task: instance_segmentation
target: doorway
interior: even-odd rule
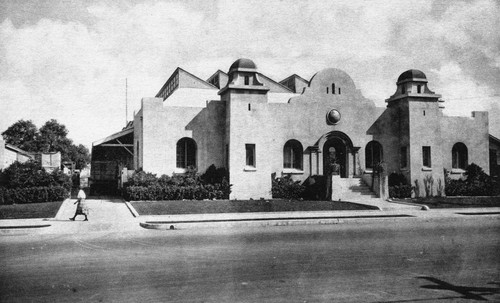
[[[339,172],[341,178],[348,178],[348,171],[347,167],[348,161],[347,156],[348,158],[347,147],[345,141],[339,137],[330,137],[325,143],[323,147],[323,172],[326,177],[334,170],[334,163],[340,165]]]

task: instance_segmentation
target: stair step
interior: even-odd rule
[[[367,201],[373,199],[379,199],[371,189],[365,182],[358,178],[342,178],[336,180],[337,184],[343,188],[348,190],[342,194],[343,200],[360,201]]]

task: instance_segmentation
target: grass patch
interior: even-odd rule
[[[34,203],[26,204],[0,205],[0,219],[16,219],[39,218],[51,218],[55,217],[63,201],[57,202]]]
[[[140,201],[131,203],[140,215],[157,215],[180,214],[226,213],[264,212],[304,211],[352,210],[372,210],[377,208],[370,206],[346,202],[330,201],[317,201],[273,200],[268,200],[268,202],[261,200],[241,200],[235,201],[227,200],[205,201],[188,200],[184,201]]]
[[[482,197],[467,197],[439,197],[423,198],[413,199],[412,202],[420,204],[424,204],[432,208],[463,208],[486,207],[500,207],[500,196]]]

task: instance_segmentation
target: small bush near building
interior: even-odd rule
[[[124,185],[123,196],[126,201],[174,200],[181,200],[185,199],[192,200],[217,199],[228,199],[230,192],[230,185],[227,180],[227,173],[224,168],[218,169],[211,165],[205,174],[199,175],[195,170],[190,169],[184,174],[175,175],[171,177],[163,175],[158,178],[155,174],[141,171],[135,172],[128,182]]]
[[[58,169],[55,170],[50,173],[40,166],[38,162],[32,160],[24,163],[15,162],[7,168],[1,172],[2,185],[0,188],[0,204],[18,204],[62,201],[67,198],[70,192],[72,183],[71,178]]]
[[[407,198],[411,198],[411,195],[413,190],[412,186],[408,185],[397,185],[395,186],[390,186],[389,189],[389,196],[392,198],[400,198],[402,199]]]
[[[320,175],[314,175],[307,178],[302,185],[304,186],[304,191],[302,194],[302,198],[305,200],[331,200],[327,196],[327,177]]]
[[[275,178],[272,182],[272,197],[277,198],[295,200],[302,198],[302,195],[305,189],[305,188],[300,181],[294,181],[290,176],[286,176],[281,178]]]
[[[485,173],[482,168],[472,162],[467,168],[465,174],[466,179],[462,180],[453,180],[446,176],[445,185],[445,191],[447,196],[492,196],[500,194],[500,185],[496,183],[494,179]]]
[[[403,174],[399,173],[393,173],[388,176],[389,196],[392,198],[411,198],[412,190],[413,192],[413,188],[412,186],[408,184],[408,182],[406,178]]]

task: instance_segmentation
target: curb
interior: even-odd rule
[[[188,220],[184,221],[180,220],[164,221],[150,221],[142,222],[138,225],[146,229],[169,230],[176,229],[176,225],[189,226],[212,225],[224,225],[261,226],[288,226],[297,225],[338,224],[343,223],[347,220],[368,219],[385,219],[408,218],[412,218],[415,216],[404,214],[396,214],[394,215],[377,215],[371,216],[367,215],[339,216],[304,217],[282,218],[270,217],[272,218],[252,218],[234,219]]]
[[[131,202],[125,201],[124,202],[134,217],[139,217],[139,215],[137,211],[135,209],[130,203]]]
[[[420,207],[422,211],[423,210],[427,210],[431,209],[427,206],[428,205],[415,203],[402,201],[397,201],[389,199],[388,198],[387,202],[391,203],[407,205],[411,206]]]
[[[17,225],[9,226],[0,226],[0,230],[9,229],[23,229],[36,228],[40,228],[49,227],[52,225],[50,224],[44,224],[40,225]]]
[[[370,210],[374,210],[383,211],[383,210],[380,206],[369,204],[364,203],[357,201],[354,202],[350,201],[339,201],[341,202],[345,202],[355,204],[366,206],[372,207],[374,208]]]

